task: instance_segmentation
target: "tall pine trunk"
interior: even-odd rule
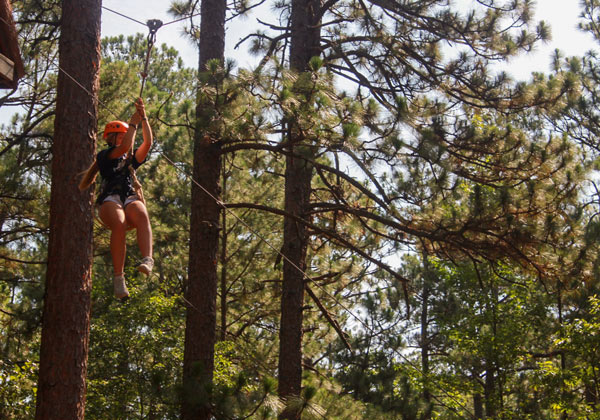
[[[227,332],[227,314],[228,306],[227,301],[228,297],[227,280],[227,249],[228,244],[227,221],[227,214],[223,209],[221,212],[221,250],[220,259],[221,263],[220,284],[220,324],[219,331],[220,341],[225,341]],[[227,185],[228,175],[222,167],[222,197],[225,202],[227,199]]]
[[[303,156],[308,156],[310,148],[305,149],[296,143],[303,141],[311,141],[316,139],[303,139],[299,137],[294,121],[289,121],[290,126],[287,151],[292,154],[286,158],[285,183],[285,212],[293,216],[284,218],[283,254],[287,257],[284,261],[281,307],[279,359],[278,370],[279,374],[278,393],[283,400],[288,402],[288,408],[280,415],[280,419],[299,419],[302,413],[291,402],[301,396],[302,360],[302,332],[304,289],[304,275],[309,237],[306,227],[303,223],[299,223],[295,218],[306,219],[310,201],[313,167]],[[290,67],[297,72],[307,71],[311,57],[320,56],[320,39],[319,16],[321,4],[320,0],[292,0],[290,58]]]
[[[50,227],[47,274],[44,302],[36,413],[36,420],[84,419],[89,333],[93,227],[91,189],[82,193],[78,189],[78,175],[86,169],[94,155],[97,126],[97,94],[99,85],[101,0],[64,0],[62,6],[61,33],[59,44],[59,65],[64,71],[59,71],[54,131],[50,209]],[[92,94],[90,95],[67,76],[65,71]]]
[[[485,356],[485,375],[484,390],[485,410],[487,418],[495,418],[502,405],[502,390],[500,387],[498,375],[498,368],[499,364],[496,352],[494,351]],[[488,309],[492,316],[490,328],[493,335],[494,343],[498,343],[497,336],[497,328],[498,324],[497,313],[497,308],[499,304],[499,294],[498,287],[493,280],[490,286],[491,301],[491,305]]]
[[[302,331],[304,292],[304,276],[298,268],[305,272],[308,240],[306,225],[287,217],[284,221],[284,236],[283,253],[286,257],[283,266],[283,278],[281,306],[279,361],[278,368],[279,375],[278,394],[285,401],[290,402],[300,396],[301,390],[302,362]],[[285,211],[303,218],[310,200],[312,168],[303,158],[288,157],[286,161],[285,182]],[[294,403],[279,417],[285,419],[295,419],[300,417],[300,413],[293,409]]]
[[[484,390],[485,408],[486,418],[495,418],[498,410],[497,397],[496,381],[495,372],[496,372],[495,367],[493,361],[488,358],[487,357],[485,361],[486,369],[484,386]]]
[[[183,387],[182,416],[183,420],[207,420],[211,418],[211,403],[210,399],[213,379],[214,357],[214,349],[216,334],[217,261],[219,237],[219,222],[220,208],[214,199],[220,199],[220,189],[219,185],[221,169],[220,143],[207,135],[213,111],[211,104],[204,103],[203,98],[199,96],[196,111],[196,128],[194,140],[193,178],[215,198],[212,198],[197,185],[192,184],[192,199],[190,223],[189,269],[186,296],[187,307],[183,375]],[[205,72],[207,62],[213,58],[224,63],[226,1],[222,0],[202,0],[199,51],[199,74]]]
[[[428,256],[424,254],[425,273],[423,281],[421,317],[420,316],[421,330],[421,368],[424,381],[422,394],[422,398],[424,403],[424,412],[420,420],[430,420],[432,412],[432,397],[429,385],[431,340],[429,334],[429,311],[431,287],[431,273],[429,265]]]

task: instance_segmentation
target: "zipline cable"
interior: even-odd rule
[[[200,16],[202,14],[199,12],[194,14],[193,14],[179,18],[175,20],[163,24],[163,26],[166,26],[172,24],[177,23],[184,20],[193,18],[194,17]]]
[[[105,6],[102,6],[102,8],[113,13],[137,23],[146,26],[148,24],[141,21],[124,14],[115,10],[109,8]],[[176,19],[163,24],[162,26],[165,26],[180,22],[184,20],[190,19],[201,15],[200,11],[197,13],[193,14],[179,18]]]
[[[241,223],[253,234],[284,259],[304,276],[305,279],[310,281],[314,284],[336,304],[343,309],[353,318],[358,322],[370,333],[375,335],[376,331],[372,328],[349,308],[341,302],[292,261],[258,232],[236,214],[221,201],[184,170],[180,168],[161,150],[156,150],[162,157],[177,170],[188,178],[211,198],[214,200],[217,205]],[[434,381],[433,384],[448,398],[453,401],[471,417],[477,419],[474,413],[445,389],[438,383]],[[87,94],[93,98],[95,97],[91,92],[58,64],[56,64],[48,55],[42,54],[54,65]],[[425,376],[421,369],[412,361],[398,350],[394,349],[393,352],[396,354],[418,373],[423,377]],[[460,416],[458,409],[443,403],[435,394],[431,396],[442,405],[450,409]],[[99,104],[109,111],[112,114],[118,116],[108,105],[99,100],[96,95]],[[141,24],[145,24],[127,16],[109,9],[106,9],[117,14]],[[187,299],[183,299],[189,304],[193,306]]]
[[[114,10],[109,8],[105,6],[102,6],[102,8],[113,13],[137,23],[142,25],[145,26],[146,26],[146,24],[136,19],[126,15]]]

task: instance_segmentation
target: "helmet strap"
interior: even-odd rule
[[[115,144],[118,133],[111,133],[107,136],[106,141],[109,146],[113,146]]]

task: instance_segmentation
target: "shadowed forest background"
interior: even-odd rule
[[[109,232],[91,217],[92,194],[77,191],[79,176],[105,146],[98,134],[106,122],[131,116],[148,47],[146,27],[133,37],[82,38],[77,31],[107,12],[97,0],[11,1],[26,73],[17,90],[0,90],[0,106],[21,109],[0,131],[0,419],[299,419],[443,420],[462,419],[600,419],[600,206],[598,185],[600,61],[593,51],[581,57],[553,56],[553,69],[521,82],[498,70],[503,62],[550,38],[550,27],[535,20],[535,5],[530,0],[454,2],[431,0],[296,0],[271,2],[273,16],[237,47],[256,56],[256,67],[243,69],[223,53],[226,27],[247,24],[243,17],[261,3],[216,0],[164,2],[174,20],[183,19],[189,40],[198,46],[198,68],[186,68],[177,50],[161,44],[159,28],[143,96],[156,141],[147,161],[139,170],[154,233],[155,273],[146,280],[133,267],[139,256],[133,232],[129,237],[126,275],[132,296],[124,305],[113,298]],[[600,1],[584,0],[572,6],[581,8],[580,28],[600,40]],[[56,360],[52,337],[82,351]],[[98,46],[99,62],[72,46],[75,41]],[[69,247],[90,253],[53,257]]]

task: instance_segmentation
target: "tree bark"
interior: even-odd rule
[[[193,183],[190,225],[189,269],[186,293],[186,322],[183,379],[182,420],[207,420],[211,418],[211,396],[214,362],[214,347],[216,336],[217,261],[219,237],[219,217],[221,208],[214,199],[220,200],[220,185],[221,161],[220,144],[208,135],[213,110],[211,104],[205,104],[200,96],[196,110],[196,130],[194,136],[194,163],[193,178],[213,196],[211,197],[201,188]],[[199,73],[206,71],[206,63],[213,58],[224,63],[225,22],[226,4],[225,0],[202,0],[199,51]]]
[[[487,418],[495,418],[502,403],[502,391],[499,387],[497,375],[498,375],[498,365],[496,352],[493,352],[485,357],[485,379],[484,388],[485,410]],[[490,324],[494,339],[496,343],[498,319],[497,318],[497,308],[499,300],[498,293],[498,287],[493,281],[490,287],[492,305],[488,308],[492,315],[491,326]]]
[[[423,413],[422,420],[431,420],[432,402],[432,396],[429,388],[430,356],[429,318],[428,314],[430,293],[430,269],[427,255],[424,255],[425,267],[425,275],[423,280],[421,318],[420,317],[421,329],[421,367],[423,376],[425,380],[423,387],[422,397],[425,404],[425,412]]]
[[[78,175],[88,167],[94,156],[97,126],[97,94],[99,86],[101,0],[64,0],[62,6],[61,33],[59,44],[59,66],[64,70],[59,72],[54,134],[50,207],[50,225],[48,259],[43,315],[40,362],[35,419],[84,419],[89,333],[93,227],[92,208],[92,189],[82,192],[78,191]],[[90,94],[68,77],[65,72],[78,81]]]
[[[313,167],[302,155],[309,152],[295,145],[300,139],[294,127],[295,121],[289,121],[290,127],[288,140],[291,152],[300,156],[286,156],[285,185],[285,211],[294,217],[284,217],[284,234],[282,251],[284,255],[281,306],[279,360],[278,373],[279,377],[278,394],[288,405],[279,418],[284,419],[301,419],[301,410],[290,402],[300,397],[301,391],[302,363],[302,330],[304,291],[304,272],[306,268],[306,259],[309,236],[305,225],[296,221],[297,217],[306,221],[310,200]],[[320,0],[292,0],[291,22],[290,67],[299,72],[307,71],[311,57],[320,55],[320,33],[319,20]]]
[[[474,417],[476,419],[484,419],[483,399],[480,393],[479,392],[473,394]]]
[[[228,237],[227,230],[227,213],[223,209],[221,212],[221,219],[222,223],[221,227],[222,231],[221,238],[221,252],[220,257],[221,263],[220,284],[221,282],[220,291],[220,340],[225,342],[227,330],[227,315],[228,307],[227,300],[228,296],[227,283],[227,247],[228,243],[227,241]],[[222,170],[222,190],[223,200],[226,201],[227,191],[227,175],[225,170]]]
[[[321,48],[320,43],[321,37],[319,21],[321,4],[321,0],[292,0],[291,23],[290,58],[290,67],[299,72],[308,71],[310,59],[321,55]]]
[[[497,411],[497,394],[495,373],[496,371],[495,367],[493,363],[490,359],[486,359],[486,369],[484,386],[484,390],[485,408],[486,418],[495,418]]]
[[[281,304],[279,363],[278,370],[279,374],[278,393],[283,400],[289,402],[300,397],[302,369],[302,330],[304,291],[304,277],[303,272],[306,268],[306,258],[308,239],[306,225],[286,217],[284,221],[284,242],[282,251],[286,257],[283,264],[283,278]],[[301,217],[308,206],[310,198],[310,183],[312,176],[312,167],[302,158],[289,157],[286,161],[285,194],[285,211]],[[295,419],[300,418],[301,413],[289,406],[279,418],[286,419]]]

